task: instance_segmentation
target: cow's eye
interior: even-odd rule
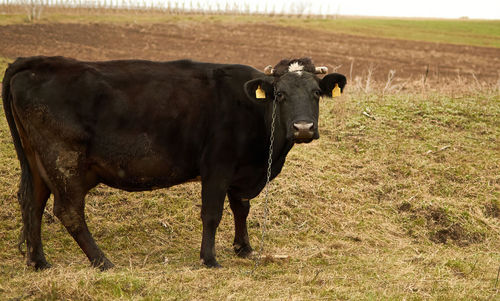
[[[319,90],[315,90],[314,92],[315,96],[319,98],[321,95],[321,91]]]
[[[282,100],[284,96],[282,92],[278,91],[277,93],[276,91],[276,96],[277,100],[281,101]]]

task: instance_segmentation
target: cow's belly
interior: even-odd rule
[[[90,153],[89,160],[92,164],[92,168],[97,175],[100,182],[113,187],[130,191],[150,190],[160,188],[168,187],[188,181],[198,176],[199,173],[196,162],[196,156],[194,151],[185,149],[183,152],[177,151],[179,146],[174,144],[170,147],[166,146],[160,146],[147,139],[146,135],[139,135],[133,139],[130,137],[118,137],[109,138],[101,143],[97,143]]]
[[[128,166],[121,166],[109,161],[103,162],[99,164],[94,164],[92,168],[98,177],[98,181],[112,187],[130,191],[137,191],[150,190],[168,187],[188,181],[197,177],[197,173],[193,170],[181,170],[162,161],[151,158],[144,158],[137,160],[131,161]]]

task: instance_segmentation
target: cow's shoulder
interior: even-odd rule
[[[213,73],[216,79],[222,79],[224,78],[235,81],[247,81],[259,77],[264,76],[264,74],[258,70],[253,67],[247,65],[235,64],[226,64],[222,65],[217,65]]]
[[[236,100],[242,103],[250,104],[244,91],[244,85],[246,82],[256,78],[264,76],[264,74],[251,66],[235,64],[216,65],[211,72],[212,79],[216,84],[215,88],[217,92],[221,97]]]

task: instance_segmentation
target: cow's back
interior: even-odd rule
[[[43,156],[42,160],[53,162],[53,169],[70,171],[85,166],[92,177],[111,186],[128,190],[141,190],[168,186],[183,182],[199,175],[199,159],[202,154],[219,106],[212,74],[220,65],[184,61],[168,62],[130,61],[84,62],[58,57],[47,58],[37,57],[28,61],[24,59],[13,64],[23,63],[30,66],[12,77],[11,86],[15,108],[34,148]],[[75,166],[55,166],[63,159]]]

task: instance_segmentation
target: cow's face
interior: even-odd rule
[[[342,92],[346,82],[345,76],[334,73],[326,76],[320,80],[314,73],[305,71],[299,69],[296,71],[289,71],[280,76],[268,76],[250,81],[245,84],[245,89],[249,97],[255,101],[271,106],[273,101],[277,101],[277,126],[283,128],[286,134],[286,139],[298,143],[307,143],[319,138],[318,125],[319,107],[319,103],[321,96],[332,96],[332,92],[336,85]]]

